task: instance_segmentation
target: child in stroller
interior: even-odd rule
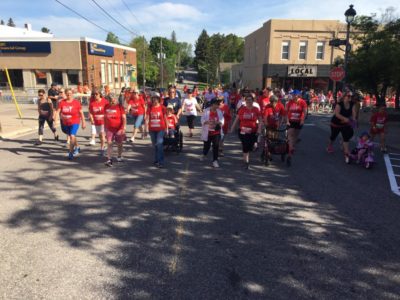
[[[168,105],[167,108],[168,131],[168,132],[164,138],[164,148],[166,151],[170,150],[175,151],[178,153],[182,151],[183,145],[183,135],[180,129],[180,127],[172,105]]]
[[[168,105],[167,110],[168,129],[168,138],[175,138],[175,136],[177,133],[177,125],[178,121],[176,116],[174,113],[174,108],[172,105]]]
[[[373,142],[372,142],[369,134],[365,131],[360,135],[357,146],[351,153],[351,156],[352,160],[355,160],[357,164],[363,164],[366,168],[370,168],[371,167],[373,162],[374,162],[373,157]]]

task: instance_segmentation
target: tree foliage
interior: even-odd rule
[[[8,26],[12,27],[16,27],[16,26],[12,18],[9,18],[7,25]]]
[[[389,88],[393,88],[397,91],[396,104],[398,108],[398,99],[400,92],[400,19],[389,19],[387,15],[390,10],[385,13],[380,19],[374,15],[357,17],[355,21],[354,28],[356,33],[354,37],[355,49],[350,56],[348,70],[350,82],[356,87],[364,91],[375,95],[378,103],[383,103]]]
[[[1,18],[0,25],[5,25],[4,19],[3,21]]]
[[[41,30],[41,32],[46,33],[50,33],[50,29],[49,29],[46,27],[42,27]]]
[[[121,44],[119,40],[118,36],[116,36],[113,32],[109,32],[107,35],[106,40],[106,42],[117,44]]]

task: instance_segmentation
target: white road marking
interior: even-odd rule
[[[400,189],[397,182],[396,177],[397,175],[394,174],[393,168],[391,163],[391,159],[389,155],[388,154],[384,154],[384,159],[386,167],[389,180],[392,192],[397,195],[400,196]]]
[[[400,156],[400,154],[396,153],[389,153],[389,155]]]
[[[400,161],[400,158],[390,158],[390,160],[395,160]]]

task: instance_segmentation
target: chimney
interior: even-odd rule
[[[27,28],[27,31],[32,31],[32,25],[28,23],[25,23],[24,26],[26,30]]]

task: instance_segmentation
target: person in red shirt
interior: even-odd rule
[[[218,155],[219,157],[219,146],[222,134],[221,130],[225,120],[222,112],[219,108],[221,99],[213,98],[209,103],[209,107],[206,108],[201,118],[202,130],[201,138],[203,141],[203,152],[201,157],[201,161],[204,161],[210,149],[212,143],[213,159],[212,164],[214,168],[219,168]]]
[[[224,147],[224,141],[225,137],[228,132],[229,128],[232,118],[229,106],[221,100],[220,103],[219,108],[223,114],[224,118],[224,124],[222,127],[223,135],[221,138],[220,144],[219,147],[219,156],[223,157],[224,155],[223,149]]]
[[[103,98],[99,90],[94,90],[94,101],[91,101],[89,105],[89,116],[92,126],[92,137],[89,145],[95,145],[95,138],[97,133],[99,134],[101,146],[101,155],[104,156],[105,146],[104,148],[105,142],[104,116],[105,111],[105,107],[108,102],[105,98]]]
[[[133,90],[132,93],[131,97],[128,103],[127,112],[132,116],[134,124],[133,133],[131,138],[130,141],[133,142],[135,141],[135,137],[139,129],[142,128],[142,140],[144,136],[144,133],[143,124],[145,113],[146,115],[146,106],[144,98],[140,95],[139,95],[137,90]]]
[[[166,107],[160,103],[160,93],[154,93],[151,98],[152,102],[151,107],[147,110],[146,121],[154,150],[154,165],[160,168],[164,168],[164,148],[163,150],[164,135],[168,133],[168,121],[166,113]]]
[[[231,114],[231,116],[235,116],[234,115],[236,111],[236,108],[238,103],[241,98],[240,91],[240,89],[238,89],[236,90],[230,94],[229,99]]]
[[[259,109],[253,105],[254,101],[254,97],[251,95],[245,95],[245,106],[241,107],[233,123],[231,129],[232,133],[236,126],[239,122],[239,137],[242,143],[243,158],[244,164],[245,169],[249,169],[249,152],[253,150],[254,146],[257,141],[257,136],[261,131],[262,122],[261,113]]]
[[[104,112],[104,123],[106,132],[107,144],[107,161],[105,162],[105,166],[112,167],[113,163],[112,156],[113,144],[114,140],[117,145],[118,149],[118,153],[117,162],[122,162],[123,141],[125,140],[126,124],[126,116],[124,108],[120,103],[119,105],[118,98],[113,94],[111,93],[106,96],[106,99],[109,103],[105,105]]]
[[[294,146],[298,139],[299,134],[304,124],[305,117],[307,112],[307,104],[304,100],[300,98],[301,92],[297,90],[292,90],[292,98],[286,105],[287,120],[288,132],[288,137],[289,151],[286,162],[288,166],[290,166],[293,153],[294,153]]]
[[[78,131],[80,122],[82,122],[82,129],[86,129],[86,124],[80,101],[73,98],[73,93],[71,89],[67,88],[65,91],[66,99],[60,101],[59,106],[56,113],[55,120],[60,115],[62,129],[69,137],[70,142],[69,149],[68,157],[71,161],[75,155],[79,155],[80,149],[77,142],[76,135]]]
[[[258,102],[261,110],[261,113],[264,113],[264,110],[266,106],[270,103],[270,88],[267,88],[263,90],[263,93],[261,97],[260,97]]]
[[[168,129],[168,137],[171,138],[175,138],[176,129],[177,123],[178,125],[178,120],[175,114],[174,113],[174,109],[172,105],[168,105],[167,110]]]
[[[380,148],[382,152],[386,152],[387,151],[385,143],[385,131],[387,131],[387,124],[388,116],[387,114],[385,105],[381,105],[380,107],[379,105],[378,111],[374,113],[371,117],[370,122],[371,126],[370,131],[371,139],[373,140],[377,134],[380,138]]]

